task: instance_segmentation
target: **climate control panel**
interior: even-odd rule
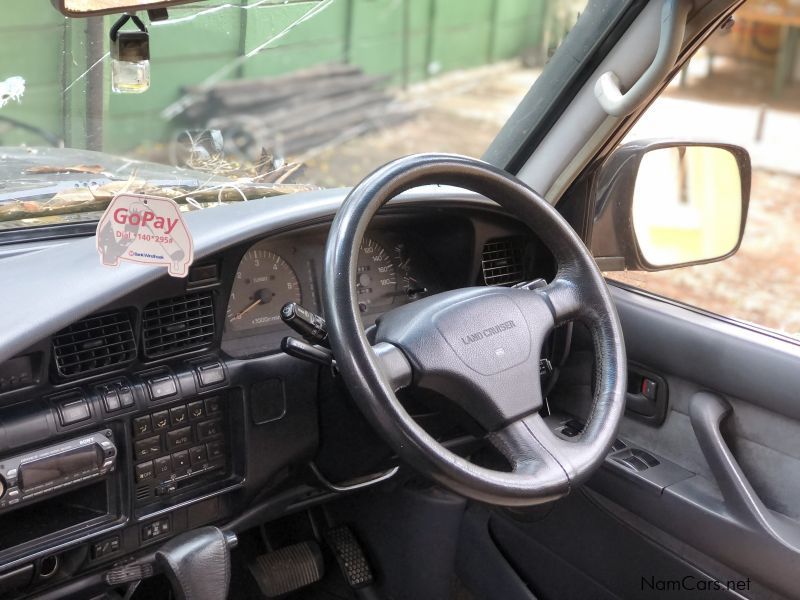
[[[214,396],[208,398],[164,406],[132,420],[135,498],[137,504],[146,504],[171,495],[212,478],[221,478],[228,474],[229,467],[227,445],[228,420],[224,396]]]

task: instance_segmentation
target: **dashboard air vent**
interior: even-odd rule
[[[502,286],[511,285],[523,281],[525,276],[523,254],[524,256],[524,240],[520,238],[503,238],[489,241],[484,245],[481,266],[485,284],[489,286]]]
[[[145,309],[143,315],[143,350],[146,357],[150,359],[206,346],[213,341],[215,333],[215,319],[212,295],[209,291],[161,300],[149,304]]]
[[[71,378],[81,375],[85,375],[121,366],[130,362],[136,357],[136,343],[129,313],[124,311],[91,316],[77,322],[62,330],[54,336],[52,344],[56,370],[61,378]]]

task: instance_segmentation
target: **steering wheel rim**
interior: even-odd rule
[[[360,410],[400,456],[422,474],[467,497],[492,504],[507,506],[535,505],[562,497],[599,467],[612,444],[623,410],[627,378],[624,346],[618,317],[604,280],[587,248],[572,228],[550,204],[516,178],[480,160],[455,155],[425,154],[400,158],[374,171],[352,190],[335,217],[326,245],[323,300],[330,339],[339,370]],[[554,280],[541,290],[477,287],[445,292],[393,309],[378,319],[375,347],[364,334],[357,302],[356,279],[359,245],[373,216],[386,202],[406,190],[431,183],[467,188],[494,200],[529,227],[553,254],[559,267]],[[538,371],[540,347],[550,329],[569,320],[581,320],[591,329],[596,360],[595,390],[591,410],[581,434],[569,442],[555,436],[537,412],[542,402]],[[498,471],[475,465],[444,448],[406,413],[394,391],[411,383],[445,393],[460,404],[488,430],[489,439],[511,464],[512,472]]]

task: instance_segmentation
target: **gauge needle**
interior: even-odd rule
[[[234,317],[235,320],[241,319],[241,317],[251,310],[262,303],[262,300],[259,298],[252,303],[237,314]]]

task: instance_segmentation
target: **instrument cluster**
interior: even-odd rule
[[[240,259],[228,300],[223,341],[238,347],[248,347],[253,351],[266,350],[265,343],[274,348],[289,331],[280,318],[280,310],[288,302],[295,302],[324,316],[319,294],[323,270],[325,236],[316,233],[296,234],[263,240],[250,247]],[[437,285],[441,280],[437,275],[434,265],[408,234],[381,230],[368,232],[360,244],[356,280],[358,303],[365,325],[372,324],[379,315],[391,308],[438,292]]]

